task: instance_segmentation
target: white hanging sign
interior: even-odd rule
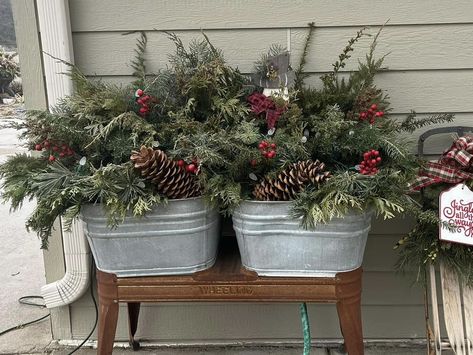
[[[441,240],[465,244],[473,245],[473,193],[465,184],[458,184],[453,187],[445,191],[440,194],[439,208],[440,220],[449,224],[452,228],[440,227],[440,231],[439,235]]]

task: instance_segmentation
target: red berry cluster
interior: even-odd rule
[[[189,173],[193,174],[197,174],[199,169],[198,170],[198,166],[197,161],[193,161],[192,163],[188,164],[183,160],[182,159],[177,161],[178,166],[180,167]]]
[[[143,90],[142,89],[138,89],[135,93],[136,101],[139,105],[140,107],[139,112],[142,117],[146,116],[150,111],[149,103],[151,99],[151,96],[147,95],[145,95]]]
[[[359,120],[364,121],[368,120],[370,124],[374,124],[376,118],[383,117],[384,115],[384,111],[378,111],[378,107],[376,104],[372,104],[368,110],[367,111],[363,111],[359,113]]]
[[[273,159],[276,155],[276,145],[275,143],[271,143],[271,144],[264,140],[259,143],[258,147],[262,155],[263,156],[268,159]]]
[[[382,159],[378,150],[371,150],[366,152],[363,155],[364,160],[359,164],[359,170],[361,174],[366,175],[372,175],[376,174],[379,170],[377,166],[381,163]]]
[[[64,158],[69,156],[73,156],[75,153],[70,146],[64,143],[63,144],[57,143],[52,143],[48,140],[44,140],[43,142],[35,145],[35,151],[41,151],[46,150],[49,154],[49,158],[47,159],[51,162],[55,161],[58,158]]]

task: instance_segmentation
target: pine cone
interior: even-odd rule
[[[295,163],[289,166],[274,178],[265,178],[254,187],[253,194],[257,200],[268,201],[284,201],[293,200],[297,194],[303,190],[307,185],[311,184],[317,186],[330,177],[330,172],[324,171],[325,165],[317,160],[315,161],[308,160]]]
[[[151,181],[156,187],[159,193],[166,196],[171,199],[177,199],[195,197],[201,195],[201,191],[194,176],[187,172],[184,168],[179,166],[175,161],[169,159],[163,151],[142,146],[140,151],[133,151],[130,158],[136,169],[140,170],[142,176]]]

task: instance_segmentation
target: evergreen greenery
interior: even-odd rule
[[[289,99],[279,95],[268,98],[274,111],[278,112],[275,132],[268,132],[267,116],[254,111],[248,101],[250,95],[263,89],[252,85],[248,78],[227,64],[221,51],[214,47],[205,35],[186,46],[177,35],[167,33],[175,48],[166,68],[153,75],[147,75],[145,56],[147,41],[145,34],[139,36],[132,65],[136,79],[131,85],[121,87],[87,79],[74,65],[69,68],[76,89],[74,94],[64,99],[50,112],[30,111],[23,122],[11,124],[20,131],[26,147],[39,152],[31,156],[17,155],[0,166],[0,175],[3,179],[4,199],[10,202],[14,210],[26,199],[37,199],[37,207],[27,223],[28,227],[38,233],[45,248],[55,219],[63,215],[68,222],[77,215],[84,203],[103,203],[113,227],[128,214],[143,215],[157,203],[165,202],[166,196],[159,195],[153,185],[136,171],[129,159],[131,152],[143,146],[159,148],[170,158],[188,166],[197,166],[196,177],[206,199],[228,215],[244,199],[250,198],[255,184],[264,177],[275,176],[291,164],[311,159],[323,161],[333,176],[321,186],[310,186],[295,198],[293,214],[302,218],[303,226],[310,228],[351,211],[371,209],[386,219],[409,209],[413,202],[405,195],[407,184],[415,174],[416,160],[409,152],[399,132],[410,132],[426,124],[451,120],[449,114],[418,120],[413,112],[403,122],[389,118],[388,95],[374,84],[374,75],[382,68],[384,56],[376,60],[374,53],[379,33],[375,35],[369,52],[357,71],[350,73],[346,79],[339,76],[357,41],[367,33],[363,28],[350,40],[330,72],[322,77],[323,87],[319,89],[304,87],[304,69],[315,26],[311,23],[294,87],[289,92]],[[377,150],[382,158],[377,174],[363,175],[359,167],[365,152]],[[371,123],[360,118],[374,103],[383,114]],[[263,141],[275,151],[271,158],[262,155],[259,146]],[[265,71],[265,58],[256,63],[256,70]],[[272,46],[267,55],[277,54],[283,49]]]

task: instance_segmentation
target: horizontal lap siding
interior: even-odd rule
[[[130,30],[158,30],[219,29],[279,28],[298,27],[314,20],[318,26],[331,27],[380,25],[390,19],[390,25],[404,25],[464,23],[472,23],[473,3],[468,0],[440,1],[422,0],[395,1],[387,0],[365,0],[354,3],[350,0],[296,0],[290,1],[268,0],[176,0],[145,0],[137,2],[131,2],[127,0],[72,0],[70,8],[73,15],[72,28],[74,32]]]
[[[377,76],[376,83],[389,92],[395,119],[401,119],[411,110],[416,110],[422,117],[431,113],[456,112],[455,124],[471,125],[473,116],[473,47],[470,42],[473,35],[473,4],[470,0],[452,1],[409,0],[398,2],[387,0],[363,0],[355,3],[350,0],[298,0],[287,2],[272,0],[197,0],[169,1],[146,0],[138,2],[123,0],[70,0],[70,6],[76,64],[90,77],[118,84],[128,83],[132,80],[130,62],[138,33],[126,33],[130,31],[146,31],[149,41],[147,53],[148,73],[154,74],[164,67],[173,47],[162,30],[175,31],[186,43],[199,36],[203,28],[214,45],[222,49],[228,62],[246,73],[252,71],[253,63],[270,44],[275,43],[290,47],[294,67],[298,63],[307,31],[306,24],[314,20],[317,25],[306,68],[315,75],[307,81],[311,85],[320,86],[319,75],[329,70],[348,40],[362,25],[374,26],[368,31],[373,34],[389,18],[380,38],[376,54],[383,55],[390,52],[385,61],[386,69]],[[140,337],[165,342],[209,342],[249,340],[297,340],[301,338],[297,305],[237,304],[186,304],[144,306],[138,332]],[[410,220],[375,221],[366,249],[363,302],[364,329],[366,338],[407,338],[424,337],[422,290],[417,287],[411,288],[414,272],[409,279],[393,271],[397,256],[392,249],[398,238],[409,230]],[[335,309],[332,305],[310,305],[314,338],[340,338]],[[93,311],[89,296],[70,306],[73,337],[81,338],[89,332]],[[358,59],[362,59],[371,41],[367,36],[359,42],[344,71],[355,70]],[[426,142],[426,152],[433,155],[441,152],[451,139],[446,135]],[[122,310],[117,337],[126,339],[126,321]],[[414,150],[417,138],[424,129],[406,137]]]
[[[384,62],[385,67],[393,71],[456,70],[473,68],[471,39],[473,35],[473,24],[455,24],[442,26],[427,25],[423,26],[389,26],[383,29],[376,52],[380,56],[389,53]],[[222,49],[228,62],[239,67],[242,72],[252,71],[253,63],[270,44],[274,43],[286,46],[290,42],[293,66],[297,67],[307,33],[307,28],[292,29],[204,30],[215,46]],[[110,75],[131,75],[132,70],[128,64],[132,58],[138,33],[116,32],[75,32],[73,37],[78,65],[84,68],[87,74]],[[360,28],[356,27],[344,27],[340,28],[316,28],[306,66],[308,72],[326,72],[331,70],[332,65],[347,42]],[[155,72],[164,66],[167,60],[167,55],[173,51],[173,45],[165,33],[158,31],[146,31],[148,38],[147,58],[149,72]],[[359,59],[363,59],[372,41],[371,37],[363,37],[356,45],[352,56],[344,70],[355,70]],[[186,43],[195,38],[203,38],[199,30],[175,31]],[[375,33],[380,27],[369,28],[369,33]]]

